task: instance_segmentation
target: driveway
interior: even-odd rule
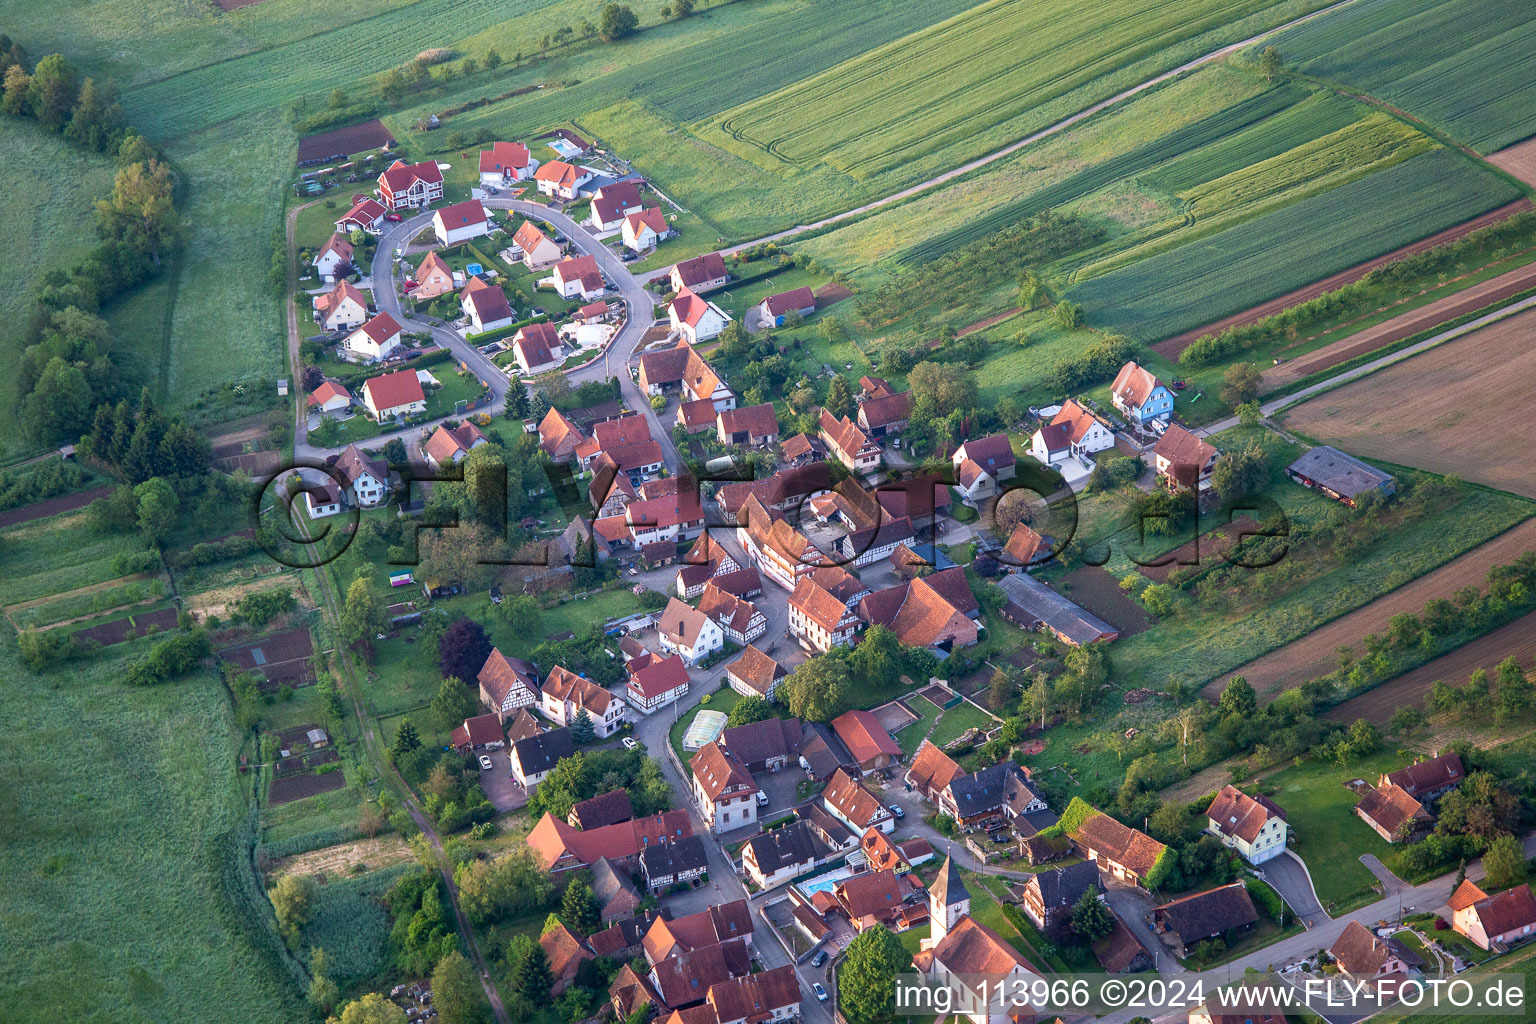
[[[1153,952],[1155,959],[1155,970],[1164,974],[1175,974],[1184,973],[1185,969],[1170,952],[1162,940],[1151,927],[1152,902],[1146,893],[1134,888],[1108,882],[1105,894],[1106,901],[1118,916],[1137,937],[1145,948]]]
[[[1262,870],[1266,881],[1278,891],[1286,903],[1307,928],[1329,919],[1319,903],[1305,865],[1293,851],[1288,850],[1262,865]]]
[[[485,752],[493,764],[492,770],[480,770],[479,777],[481,787],[499,815],[522,807],[529,801],[528,793],[512,778],[510,766],[510,753],[507,748]]]

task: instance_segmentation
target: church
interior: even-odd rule
[[[1004,976],[1015,975],[1029,981],[1042,976],[1042,972],[1019,954],[1005,939],[970,916],[971,897],[950,855],[946,859],[939,876],[929,890],[931,933],[914,959],[914,967],[934,983],[951,987],[962,999],[957,1015],[977,1024],[1033,1024],[1037,1015],[1028,1005],[988,1011],[975,987],[981,979],[963,977],[983,974],[988,985],[1000,984]]]

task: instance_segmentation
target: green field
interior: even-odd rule
[[[0,857],[0,918],[6,922],[0,993],[17,1021],[226,1020],[235,1006],[241,1020],[258,1024],[307,1019],[299,990],[281,963],[282,946],[248,855],[254,836],[248,777],[236,774],[235,755],[240,739],[220,683],[209,672],[143,690],[126,688],[119,681],[128,657],[107,655],[39,678],[21,669],[9,639],[0,653],[0,716],[8,723],[8,740],[0,749],[0,769],[7,781],[0,808],[6,838]]]
[[[1525,5],[1497,0],[1383,0],[1366,4],[1352,4],[1280,35],[1275,42],[1287,63],[1306,73],[1361,89],[1448,132],[1452,136],[1486,154],[1536,133],[1536,24]]]
[[[120,575],[110,566],[115,555],[143,550],[142,541],[135,535],[97,533],[87,525],[87,514],[83,511],[13,526],[0,533],[0,573],[6,581],[6,601],[20,603],[115,579]]]
[[[1093,322],[1150,342],[1220,318],[1464,221],[1519,197],[1514,187],[1455,152],[1438,148],[1382,171],[1076,285],[1069,293]]]
[[[997,724],[996,719],[967,701],[963,701],[955,706],[944,711],[942,716],[929,738],[930,742],[942,748],[959,737],[971,728],[987,729]]]

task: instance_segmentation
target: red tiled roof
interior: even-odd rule
[[[768,436],[776,437],[779,432],[777,416],[772,403],[765,403],[757,405],[723,410],[718,413],[719,428],[728,435],[740,432],[746,432],[752,437]]]
[[[848,877],[836,885],[834,891],[839,903],[853,921],[857,922],[867,917],[874,917],[882,920],[889,919],[901,906],[907,889],[892,869],[869,871]]]
[[[387,312],[381,312],[362,325],[358,330],[366,335],[376,344],[380,345],[399,334],[402,329],[398,322]]]
[[[713,252],[676,263],[674,270],[683,287],[691,287],[726,276],[726,269],[721,253]]]
[[[460,299],[473,309],[482,323],[512,318],[513,313],[503,289],[478,277],[471,276]]]
[[[342,261],[350,262],[353,256],[354,249],[350,241],[339,233],[333,233],[317,255],[322,256],[327,252],[335,252]]]
[[[344,280],[338,282],[329,292],[317,296],[313,301],[313,307],[320,312],[325,317],[345,299],[350,299],[357,303],[363,310],[367,310],[367,300],[357,288],[348,281]]]
[[[340,397],[350,399],[351,395],[344,386],[332,381],[325,381],[310,394],[308,404],[319,405],[333,398]]]
[[[481,150],[479,154],[479,173],[493,173],[507,170],[518,171],[527,166],[530,156],[526,144],[515,142],[498,142],[492,143],[491,149]]]
[[[719,1021],[763,1021],[772,1018],[776,1013],[790,1007],[798,1007],[801,996],[793,965],[785,965],[740,978],[715,983],[708,991],[707,1000]]]
[[[1102,812],[1096,812],[1085,819],[1077,831],[1070,834],[1070,838],[1080,845],[1129,869],[1143,879],[1150,872],[1167,847],[1141,832],[1126,826]]]
[[[756,607],[750,602],[729,593],[711,583],[706,585],[698,605],[698,611],[716,621],[724,628],[743,634],[747,633],[754,617],[758,614]]]
[[[441,171],[435,161],[426,161],[408,166],[399,160],[397,160],[380,175],[380,182],[391,193],[405,192],[417,181],[430,185],[441,183],[443,179]]]
[[[1211,459],[1220,454],[1217,449],[1179,425],[1171,424],[1153,448],[1154,454],[1172,464],[1170,468],[1180,466],[1195,467],[1196,473]]]
[[[568,854],[581,864],[590,865],[605,856],[614,861],[635,856],[649,844],[686,837],[693,834],[688,811],[674,810],[590,830],[579,830],[546,813],[529,834],[527,841],[541,867],[547,870]]]
[[[570,982],[582,961],[592,959],[593,955],[582,940],[562,922],[541,935],[539,942],[546,955],[551,976],[558,982]]]
[[[716,741],[712,741],[697,752],[689,763],[690,772],[708,799],[714,800],[729,788],[738,786],[750,788],[754,786],[752,775]]]
[[[494,712],[465,719],[463,723],[452,731],[451,744],[456,747],[469,743],[475,746],[480,746],[503,741],[503,735],[499,718]]]
[[[664,215],[659,207],[649,207],[630,213],[624,218],[632,234],[638,236],[642,227],[649,227],[659,235],[668,232],[668,227]]]
[[[689,678],[685,664],[680,656],[674,655],[652,661],[631,675],[630,688],[643,697],[649,699],[659,697],[675,689],[689,686]]]
[[[364,198],[357,203],[340,218],[338,222],[352,222],[360,224],[372,224],[376,222],[387,213],[386,208],[377,201],[371,198]]]
[[[863,710],[850,710],[834,718],[831,723],[833,730],[858,762],[863,763],[883,754],[899,758],[901,754],[900,748],[871,712]]]
[[[477,441],[484,440],[483,435],[474,424],[466,422],[455,428],[441,426],[436,429],[424,446],[425,453],[440,465],[452,459],[460,452],[467,452]]]
[[[709,302],[685,286],[675,297],[669,307],[670,312],[681,322],[696,328],[710,308]]]
[[[1030,973],[1040,975],[1040,970],[1023,957],[994,931],[966,914],[933,950],[933,957],[952,973],[1004,975],[1021,968]]]
[[[451,268],[436,250],[427,253],[416,271],[417,282],[425,281],[428,276],[434,273],[444,275],[451,282],[453,273]]]
[[[607,689],[561,666],[556,666],[550,671],[540,691],[561,701],[568,701],[587,710],[593,715],[600,717],[606,712],[613,698]]]
[[[584,291],[600,290],[604,285],[602,275],[594,257],[589,254],[575,257],[569,257],[554,266],[554,275],[562,284],[579,281]]]
[[[369,396],[375,409],[382,411],[424,401],[425,397],[415,370],[406,369],[369,379],[364,382],[363,389]]]
[[[488,217],[484,208],[478,199],[471,199],[438,209],[434,215],[435,219],[441,222],[447,230],[486,222]]]
[[[579,428],[567,417],[557,409],[551,408],[539,423],[540,447],[553,458],[557,460],[568,457],[585,439]]]
[[[867,399],[859,405],[859,421],[871,429],[908,420],[911,414],[912,400],[910,392],[899,392],[885,396]]]
[[[1415,763],[1386,775],[1385,782],[1401,787],[1411,795],[1460,783],[1465,776],[1464,768],[1460,757],[1453,752]]]
[[[1058,428],[1064,428],[1063,435],[1069,443],[1080,442],[1095,425],[1105,426],[1096,416],[1072,398],[1063,403],[1061,410],[1052,418],[1050,426]]]
[[[799,288],[769,296],[765,300],[769,313],[775,317],[807,309],[814,310],[816,303],[813,291],[808,285]]]
[[[789,599],[789,605],[827,632],[833,632],[847,614],[847,608],[844,602],[814,581],[811,574],[806,574],[799,579]]]
[[[1473,905],[1473,910],[1490,938],[1536,925],[1536,901],[1528,884],[1522,884],[1514,888],[1488,896]]]
[[[535,180],[553,182],[560,187],[568,189],[573,187],[580,173],[577,167],[567,162],[556,160],[552,160],[542,164],[534,174]]]
[[[738,659],[727,668],[727,672],[761,694],[766,694],[775,680],[787,674],[782,665],[754,645],[749,644]]]
[[[1385,830],[1389,836],[1395,836],[1405,823],[1416,819],[1427,818],[1428,814],[1420,802],[1400,787],[1389,784],[1371,790],[1363,795],[1356,806],[1356,811]]]
[[[955,455],[973,463],[983,471],[995,478],[999,471],[1015,465],[1016,459],[1007,436],[1003,434],[997,434],[964,442],[956,451]]]
[[[1285,818],[1284,814],[1277,805],[1261,795],[1253,798],[1229,783],[1219,792],[1207,811],[1207,817],[1224,834],[1236,836],[1251,844],[1271,817]]]
[[[531,253],[544,243],[555,244],[532,220],[524,220],[513,235],[513,243],[524,253]]]
[[[1031,566],[1036,559],[1048,554],[1050,549],[1046,544],[1043,537],[1022,521],[1015,525],[1003,552],[1021,566]]]
[[[838,418],[823,408],[819,415],[819,430],[826,435],[827,442],[849,457],[853,457],[862,449],[871,446],[872,442],[854,422],[846,417]]]
[[[1161,383],[1154,375],[1133,361],[1129,361],[1120,370],[1111,387],[1111,393],[1129,408],[1137,408],[1144,404],[1150,395]]]
[[[556,351],[561,345],[557,328],[546,322],[526,326],[518,330],[513,339],[513,345],[522,356],[527,366],[531,367],[545,364],[554,360]]]
[[[1480,900],[1486,898],[1487,894],[1470,879],[1464,879],[1450,897],[1448,901],[1448,905],[1452,912],[1458,912],[1471,906]]]
[[[641,202],[639,182],[629,180],[606,185],[597,190],[592,201],[593,208],[603,223],[607,224],[619,219],[625,210],[638,206]]]
[[[916,753],[905,775],[906,780],[919,787],[934,792],[941,792],[956,778],[968,774],[941,749],[925,739]]]
[[[862,829],[877,819],[889,814],[888,810],[844,768],[839,767],[831,775],[822,795],[829,807],[834,807],[857,826]]]

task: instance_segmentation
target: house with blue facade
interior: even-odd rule
[[[1174,404],[1174,393],[1150,372],[1133,361],[1129,361],[1121,368],[1112,386],[1111,396],[1114,407],[1139,427],[1144,427],[1154,420],[1162,420],[1166,422],[1172,413]]]

